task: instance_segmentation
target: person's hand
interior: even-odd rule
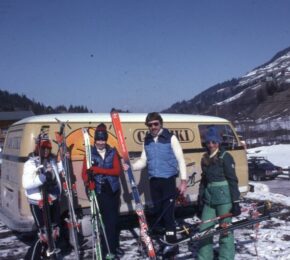
[[[180,184],[178,189],[179,189],[180,194],[184,194],[186,192],[187,186],[187,181],[185,180],[181,180]]]
[[[183,195],[185,194],[180,193],[179,189],[177,187],[177,194],[178,194],[176,198],[176,202],[175,200],[176,205],[185,206],[189,205],[188,204],[188,202],[185,196]]]
[[[39,165],[37,168],[36,166],[35,173],[41,173],[41,169],[45,168],[44,167],[43,165]]]
[[[124,162],[122,162],[122,167],[124,171],[129,171],[127,170],[131,167],[129,165]]]
[[[239,202],[233,202],[231,213],[234,215],[232,216],[239,216],[241,213],[241,208],[239,204]]]
[[[48,172],[52,172],[53,171],[52,166],[50,163],[48,163],[45,168],[45,171]]]

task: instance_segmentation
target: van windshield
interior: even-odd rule
[[[228,149],[233,149],[238,146],[238,140],[232,129],[229,125],[199,125],[199,130],[201,139],[201,143],[205,148],[205,135],[207,131],[208,128],[214,126],[217,130],[222,140],[221,146]]]
[[[260,164],[269,164],[270,162],[264,159],[260,159],[262,160],[258,160],[256,161]]]

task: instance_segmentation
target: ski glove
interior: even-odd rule
[[[239,204],[239,202],[233,202],[231,213],[234,215],[232,216],[239,216],[241,213],[241,208]]]
[[[91,181],[94,181],[94,173],[91,169],[87,169],[86,173],[87,173],[89,183]]]

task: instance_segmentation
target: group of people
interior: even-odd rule
[[[187,187],[187,179],[186,166],[181,145],[176,136],[163,126],[163,119],[159,113],[153,112],[147,115],[145,123],[149,130],[145,137],[141,156],[132,166],[132,170],[140,170],[147,167],[150,189],[150,193],[153,205],[153,214],[157,220],[161,215],[166,241],[173,244],[176,240],[176,226],[174,214],[176,192],[176,179],[179,175],[178,193],[185,194]],[[214,126],[209,126],[205,135],[206,151],[203,156],[201,162],[202,176],[199,189],[198,202],[198,208],[202,221],[231,212],[233,217],[241,213],[239,202],[240,195],[238,187],[238,181],[235,171],[235,163],[232,156],[221,147],[221,137]],[[96,128],[94,138],[94,145],[91,151],[92,167],[87,170],[86,159],[83,163],[82,176],[86,188],[95,190],[103,218],[110,251],[113,255],[117,255],[119,244],[118,218],[120,198],[120,185],[119,178],[123,171],[128,169],[129,165],[123,163],[116,149],[107,145],[108,134],[105,124],[101,123]],[[39,139],[36,145],[36,149],[24,166],[23,183],[35,222],[39,230],[40,235],[43,235],[43,224],[41,210],[37,205],[41,197],[41,188],[45,183],[49,183],[52,199],[53,214],[52,219],[55,226],[54,230],[57,237],[59,224],[59,209],[57,205],[61,191],[58,174],[63,170],[61,163],[51,152],[51,142],[47,139]],[[220,236],[220,242],[219,259],[234,259],[234,240],[232,232],[228,232]],[[200,260],[204,259],[208,260],[214,258],[213,251],[213,238],[208,238],[201,241],[197,256]],[[168,246],[161,249],[164,257],[171,257],[178,253],[178,246]],[[200,224],[200,232],[209,228],[215,223]],[[231,223],[231,216],[220,221],[226,223]],[[108,253],[108,249],[103,245],[103,252],[104,256]]]

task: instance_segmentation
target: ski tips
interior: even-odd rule
[[[111,114],[114,113],[118,113],[118,110],[114,108],[112,108],[110,112]]]

